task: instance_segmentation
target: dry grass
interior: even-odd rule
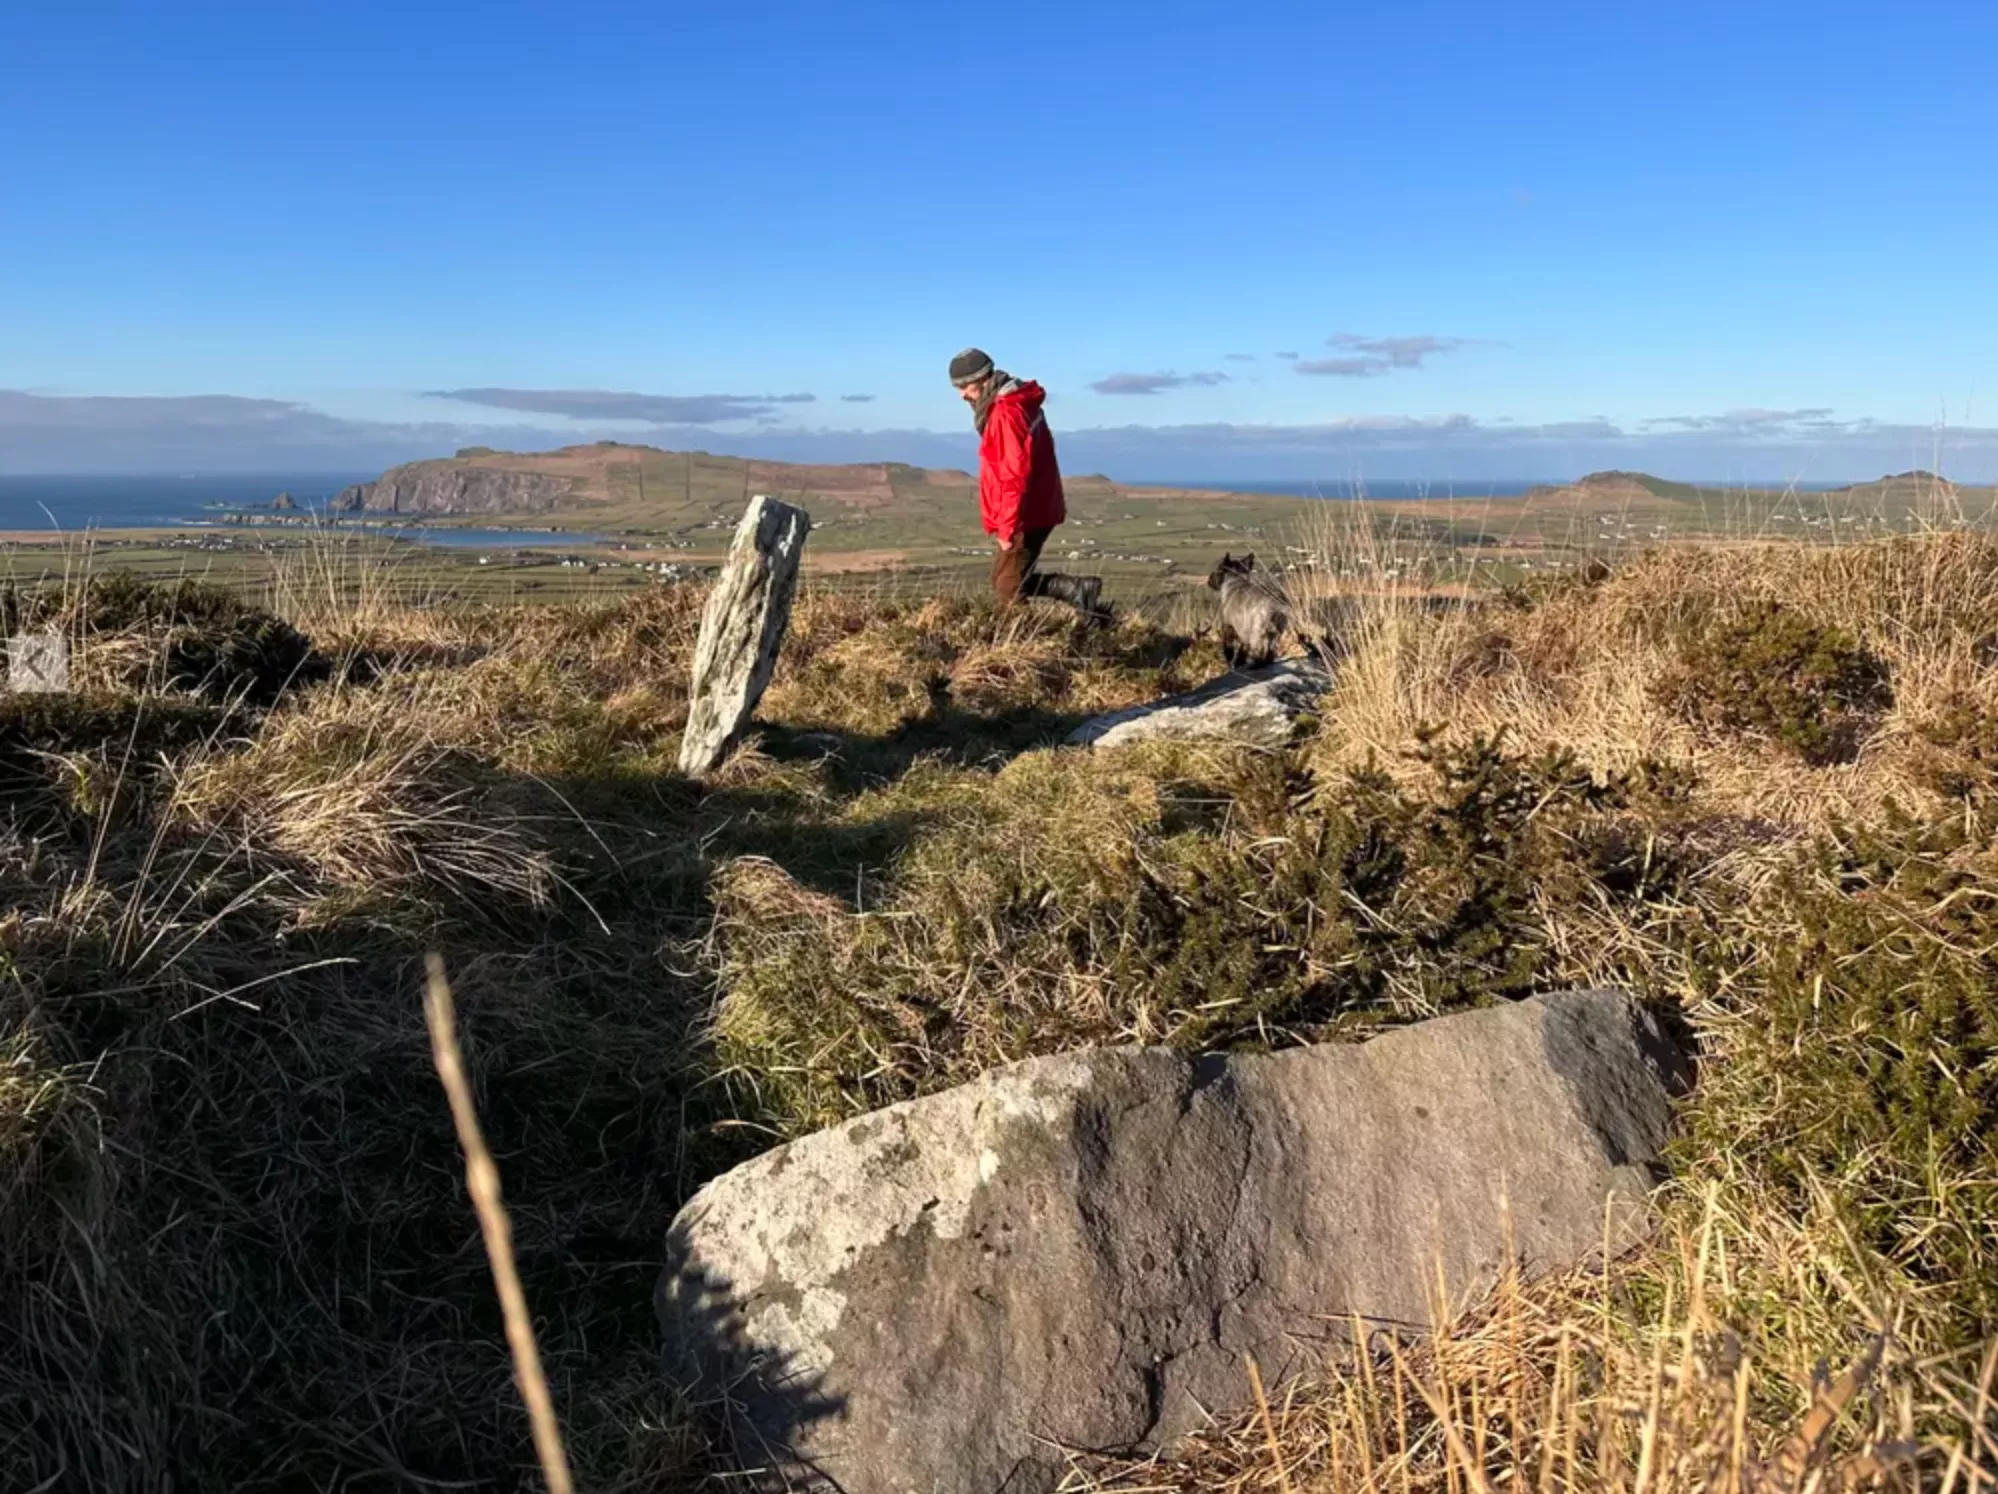
[[[273,721],[248,748],[218,749],[180,769],[168,815],[193,827],[230,834],[305,870],[317,880],[391,904],[423,892],[442,894],[464,909],[549,902],[555,876],[550,856],[527,822],[556,813],[554,802],[532,803],[531,784],[505,776],[460,745],[439,737],[437,716],[401,693],[334,690]]]
[[[1563,746],[1599,772],[1624,771],[1648,759],[1681,762],[1696,770],[1713,801],[1742,816],[1809,831],[1880,814],[1889,801],[1917,811],[1937,806],[1935,722],[1967,708],[1981,713],[1998,698],[1989,649],[1998,632],[1998,541],[1983,533],[1947,532],[1843,548],[1754,543],[1659,549],[1600,579],[1580,577],[1527,594],[1469,599],[1435,608],[1376,592],[1359,611],[1319,751],[1331,762],[1391,761],[1420,728],[1438,725],[1458,738],[1500,732],[1524,750]],[[1778,603],[1816,624],[1849,630],[1887,661],[1894,684],[1894,703],[1853,760],[1824,768],[1802,762],[1776,744],[1719,735],[1675,714],[1658,697],[1677,664],[1674,630],[1695,618],[1739,611],[1756,600]]]
[[[1169,1460],[1076,1468],[1076,1487],[1309,1490],[1998,1488],[1989,1350],[1998,1322],[1998,867],[1989,826],[1998,794],[1998,547],[1955,530],[1845,550],[1713,545],[1504,596],[1442,594],[1394,533],[1323,538],[1299,599],[1338,598],[1348,658],[1316,730],[1282,753],[1181,745],[1081,755],[1054,746],[1079,719],[1219,674],[1212,638],[1138,619],[1080,632],[1059,608],[999,619],[977,599],[806,594],[754,737],[705,785],[672,771],[700,591],[666,586],[613,604],[505,611],[409,594],[333,555],[275,595],[322,665],[281,673],[283,635],[189,593],[166,611],[92,611],[74,586],[54,602],[99,693],[56,712],[0,700],[0,1300],[19,1351],[0,1361],[0,1482],[53,1488],[531,1486],[530,1451],[417,1002],[428,948],[451,962],[468,1080],[506,1184],[522,1286],[582,1488],[680,1489],[712,1473],[701,1430],[659,1380],[649,1298],[668,1218],[696,1184],[774,1138],[1031,1053],[1108,1040],[1243,1045],[1339,1038],[1489,998],[1609,980],[1679,1009],[1706,1060],[1658,1245],[1600,1275],[1509,1286],[1466,1323],[1301,1384]],[[1851,635],[1886,662],[1894,692],[1844,761],[1815,765],[1752,732],[1695,724],[1660,692],[1696,626],[1762,600]],[[1828,1418],[1824,1390],[1878,1338],[1879,1361]]]
[[[1374,1355],[1295,1382],[1272,1404],[1251,1362],[1244,1366],[1258,1409],[1199,1435],[1167,1461],[1078,1460],[1065,1491],[1230,1491],[1341,1491],[1627,1491],[1633,1494],[1800,1494],[1805,1490],[1954,1489],[1969,1494],[1998,1487],[1998,1342],[1980,1355],[1923,1356],[1901,1341],[1851,1274],[1864,1269],[1824,1219],[1816,1230],[1767,1238],[1768,1218],[1728,1209],[1711,1189],[1698,1222],[1659,1241],[1648,1260],[1525,1286],[1507,1279],[1478,1311],[1410,1344],[1383,1336]],[[1800,1359],[1742,1329],[1759,1314],[1743,1263],[1782,1259],[1799,1274],[1828,1276],[1841,1286],[1843,1356],[1836,1364]],[[1630,1274],[1659,1294],[1637,1312],[1627,1297]]]

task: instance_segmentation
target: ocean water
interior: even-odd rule
[[[228,510],[269,510],[279,492],[290,493],[299,514],[322,514],[329,500],[347,486],[380,475],[373,472],[206,477],[131,476],[0,476],[0,532],[76,533],[92,529],[140,528],[213,524]],[[529,529],[513,530],[457,528],[387,527],[371,518],[366,532],[450,547],[502,548],[597,543],[605,537],[566,530],[552,534]]]
[[[346,486],[379,475],[373,472],[323,472],[209,476],[0,476],[0,531],[75,532],[91,529],[154,527],[215,522],[218,509],[267,509],[277,493],[289,492],[301,512],[323,511],[328,500]],[[1239,481],[1220,479],[1156,478],[1147,481],[1179,487],[1339,500],[1367,497],[1381,500],[1517,496],[1537,485],[1534,481],[1485,479],[1373,480],[1345,478]],[[523,530],[410,527],[387,531],[371,522],[370,531],[392,533],[417,542],[458,547],[536,546],[602,542],[601,535]]]
[[[288,492],[301,511],[322,510],[329,499],[348,485],[380,475],[359,472],[283,473],[222,476],[0,476],[0,531],[76,531],[92,528],[152,527],[214,521],[213,507],[266,510],[278,492]],[[1523,481],[1362,481],[1347,479],[1256,481],[1161,479],[1171,486],[1332,499],[1508,496],[1525,492],[1535,484]],[[450,545],[493,545],[552,541],[555,536],[530,536],[498,530],[410,530],[410,537]],[[596,538],[564,534],[561,539]]]
[[[151,476],[0,476],[0,531],[78,531],[91,528],[158,527],[215,517],[203,510],[209,505],[267,508],[278,493],[288,491],[301,509],[321,507],[342,488],[379,474],[358,472],[201,477]]]
[[[1176,479],[1162,485],[1233,492],[1341,500],[1364,498],[1384,500],[1503,497],[1523,495],[1543,480],[1449,479],[1404,479],[1384,480],[1323,478],[1311,479],[1234,481]],[[1563,479],[1545,479],[1551,483]]]

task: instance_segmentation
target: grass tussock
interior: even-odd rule
[[[186,826],[238,838],[249,855],[268,853],[318,883],[392,908],[429,894],[443,894],[462,910],[548,903],[555,875],[549,850],[533,832],[531,819],[556,811],[553,802],[533,803],[533,784],[436,733],[416,703],[386,695],[355,702],[333,691],[280,717],[243,749],[203,755],[179,775],[169,813]]]
[[[420,1010],[425,953],[439,951],[455,994],[467,1077],[505,1184],[519,1269],[580,1488],[688,1488],[713,1470],[703,1432],[659,1377],[649,1296],[672,1211],[702,1180],[774,1140],[1024,1055],[1123,1040],[1229,1048],[1357,1037],[1384,1024],[1575,984],[1616,982],[1670,1008],[1702,1052],[1659,1243],[1604,1275],[1513,1286],[1435,1339],[1326,1374],[1165,1462],[1077,1466],[1077,1487],[1334,1489],[1998,1487],[1988,1346],[1998,1334],[1998,869],[1990,855],[1998,730],[1998,545],[1954,532],[1832,551],[1768,546],[1671,550],[1508,595],[1422,596],[1418,565],[1319,566],[1317,615],[1342,618],[1338,683],[1306,738],[1281,752],[1187,742],[1086,753],[1058,745],[1088,715],[1205,682],[1223,668],[1212,633],[1131,619],[1084,631],[1054,607],[999,618],[980,601],[805,595],[753,736],[705,783],[673,769],[701,591],[665,586],[612,604],[510,611],[407,596],[331,561],[272,599],[285,616],[105,582],[11,598],[12,619],[64,620],[87,690],[0,707],[0,1309],[21,1351],[0,1359],[0,1464],[33,1488],[531,1486],[530,1447]]]
[[[71,586],[22,589],[0,584],[0,635],[51,631],[69,640],[72,658],[70,686],[81,692],[186,694],[212,700],[268,706],[289,688],[326,678],[331,666],[305,635],[283,618],[250,605],[230,593],[191,580],[159,587],[117,574],[83,580]]]
[[[1683,763],[1698,771],[1709,799],[1738,814],[1809,832],[1881,814],[1890,802],[1920,813],[1940,807],[1935,784],[1994,703],[1990,653],[1998,631],[1998,538],[1965,530],[1841,548],[1767,544],[1666,548],[1647,553],[1620,570],[1584,571],[1432,613],[1390,601],[1372,608],[1357,629],[1319,751],[1338,761],[1391,753],[1426,724],[1460,735],[1504,729],[1524,748],[1561,747],[1599,771],[1623,770],[1647,759]]]

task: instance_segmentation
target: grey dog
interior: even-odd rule
[[[1273,662],[1286,635],[1294,633],[1307,652],[1329,667],[1339,652],[1348,606],[1340,598],[1325,598],[1300,609],[1278,578],[1258,570],[1252,551],[1240,557],[1226,553],[1207,578],[1207,586],[1220,594],[1221,646],[1230,669],[1263,667]]]
[[[1226,553],[1207,578],[1207,585],[1220,593],[1221,641],[1224,656],[1231,668],[1259,667],[1271,663],[1286,633],[1291,630],[1291,607],[1279,584],[1267,574],[1256,572],[1253,552],[1238,558]]]

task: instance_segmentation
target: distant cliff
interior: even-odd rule
[[[516,515],[545,513],[568,505],[578,484],[575,479],[541,473],[465,464],[454,460],[428,460],[392,468],[376,480],[350,486],[335,496],[331,505],[335,511],[430,516],[477,514]]]

